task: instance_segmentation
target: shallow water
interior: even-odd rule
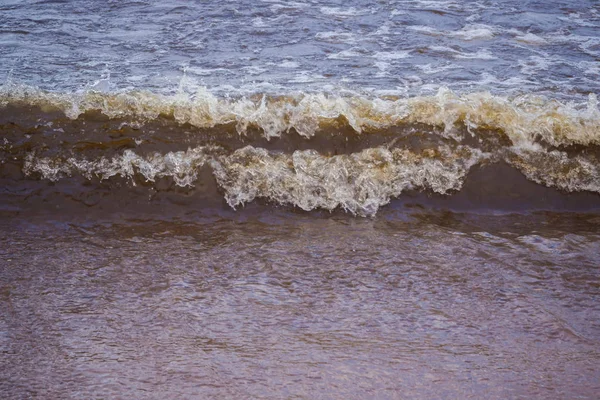
[[[203,2],[151,1],[3,1],[0,12],[0,398],[491,398],[595,398],[600,391],[600,132],[599,88],[600,10],[596,1],[410,1],[360,2],[271,0]]]
[[[7,398],[172,397],[211,397],[482,398],[594,398],[599,388],[600,293],[598,216],[563,214],[506,215],[502,216],[415,212],[401,220],[393,213],[373,219],[266,209],[258,205],[232,218],[226,211],[194,221],[110,220],[77,223],[71,219],[3,223],[1,241],[1,390]]]

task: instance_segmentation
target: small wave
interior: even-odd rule
[[[520,42],[537,45],[543,45],[548,43],[548,41],[542,37],[534,34],[532,33],[527,33],[525,34],[517,35],[515,39]]]
[[[556,150],[547,151],[537,145],[528,149],[511,146],[488,152],[470,146],[453,144],[427,145],[421,148],[393,147],[391,143],[386,146],[370,147],[346,154],[330,155],[312,149],[283,152],[249,145],[233,151],[221,146],[211,145],[199,146],[182,151],[139,153],[133,150],[126,150],[113,156],[86,157],[81,155],[59,156],[40,156],[33,152],[26,154],[22,170],[27,177],[37,177],[55,182],[78,175],[90,180],[109,180],[117,176],[129,180],[135,185],[138,181],[156,183],[163,178],[169,178],[179,187],[195,187],[204,167],[210,169],[228,204],[235,208],[259,198],[267,199],[276,203],[292,205],[305,210],[321,209],[332,210],[340,208],[357,215],[374,215],[379,208],[408,190],[427,191],[444,195],[460,191],[467,175],[473,166],[481,167],[503,161],[514,167],[532,182],[567,192],[586,191],[600,193],[600,164],[596,156],[585,152],[574,154]]]
[[[217,182],[224,192],[226,201],[234,208],[259,198],[264,198],[280,204],[290,204],[307,211],[319,208],[329,210],[340,208],[357,215],[374,215],[380,207],[409,189],[431,190],[436,193],[445,194],[453,190],[459,190],[468,169],[488,156],[478,150],[462,146],[453,149],[447,146],[431,149],[418,153],[404,149],[370,148],[353,154],[332,156],[323,155],[314,150],[298,150],[288,154],[247,146],[228,155],[224,149],[212,146],[201,146],[186,151],[170,152],[164,155],[156,153],[143,157],[130,150],[111,158],[102,157],[94,160],[73,157],[65,158],[36,157],[32,152],[26,159],[23,170],[26,175],[39,174],[42,178],[55,181],[78,174],[90,179],[103,180],[118,176],[134,180],[137,173],[150,183],[165,177],[172,178],[179,187],[193,186],[198,177],[199,170],[205,165],[210,165]]]

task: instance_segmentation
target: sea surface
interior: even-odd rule
[[[600,9],[599,1],[426,1],[62,1],[0,0],[0,399],[180,398],[507,399],[597,398],[600,388]]]

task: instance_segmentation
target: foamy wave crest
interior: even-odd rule
[[[228,204],[234,208],[259,198],[263,198],[282,204],[294,205],[304,210],[341,208],[357,215],[374,215],[381,206],[408,189],[426,189],[443,194],[460,189],[464,178],[471,167],[489,156],[483,152],[460,145],[455,149],[446,146],[417,153],[402,149],[372,148],[348,155],[325,156],[313,150],[296,151],[291,154],[273,152],[249,146],[226,155],[221,148],[206,146],[179,152],[172,152],[162,155],[157,153],[142,157],[129,150],[118,156],[94,160],[67,158],[36,157],[32,154],[27,158],[23,170],[27,175],[40,174],[42,178],[54,181],[77,173],[89,178],[109,179],[115,175],[133,179],[137,173],[152,182],[161,177],[172,177],[178,186],[192,186],[198,178],[198,170],[206,164],[211,166],[217,182],[224,192]]]
[[[530,181],[567,192],[586,191],[600,193],[600,165],[596,155],[584,152],[573,154],[557,150],[548,151],[539,146],[527,148],[509,147],[490,152],[463,145],[443,145],[419,150],[402,148],[374,147],[348,154],[328,155],[312,150],[296,150],[289,153],[248,146],[232,151],[219,146],[208,145],[162,154],[157,152],[141,155],[131,150],[109,157],[104,156],[92,159],[81,156],[63,157],[59,156],[43,157],[30,153],[24,160],[23,171],[26,175],[54,181],[78,174],[90,180],[104,180],[119,176],[130,180],[134,186],[138,182],[155,182],[162,178],[170,178],[174,184],[183,187],[195,187],[197,181],[207,177],[199,172],[204,168],[211,170],[218,187],[231,207],[236,208],[260,198],[309,210],[318,209],[332,210],[340,208],[358,215],[374,215],[379,208],[408,190],[424,190],[441,194],[449,194],[460,190],[472,166],[496,163],[503,160],[517,169]]]
[[[313,150],[297,151],[291,155],[270,153],[263,149],[250,147],[239,150],[228,158],[215,160],[214,173],[218,183],[224,189],[227,202],[233,207],[252,201],[259,197],[266,198],[281,204],[291,204],[307,211],[318,208],[332,210],[339,207],[358,215],[374,215],[380,207],[409,189],[428,189],[441,194],[460,189],[465,176],[471,167],[486,156],[479,151],[462,146],[453,151],[447,147],[426,151],[420,154],[401,149],[371,148],[354,154],[329,157],[320,154]]]
[[[507,155],[506,160],[521,171],[529,180],[551,187],[555,187],[568,192],[583,191],[588,191],[600,193],[600,164],[597,158],[591,155],[581,154],[571,157],[565,152],[555,150],[547,152],[543,151],[536,151],[532,149],[521,149],[515,148]]]
[[[578,104],[561,102],[531,95],[509,98],[484,93],[458,94],[442,88],[435,96],[406,98],[383,98],[355,95],[339,95],[320,93],[309,93],[290,96],[274,96],[260,95],[236,98],[218,98],[204,88],[192,94],[183,92],[170,96],[156,94],[145,91],[133,91],[111,94],[94,91],[64,94],[44,92],[30,87],[12,85],[3,87],[0,96],[0,105],[25,104],[38,107],[45,111],[60,110],[69,118],[75,119],[88,111],[96,110],[111,118],[133,118],[141,122],[154,120],[162,116],[203,128],[234,124],[241,135],[251,126],[262,130],[266,138],[278,137],[287,132],[294,131],[305,137],[313,137],[320,129],[330,126],[347,125],[358,133],[366,133],[408,123],[420,123],[443,128],[445,133],[451,136],[454,126],[465,126],[472,132],[478,129],[501,130],[515,146],[528,146],[539,141],[551,146],[592,145],[600,144],[600,114],[596,95],[590,94],[587,102]]]
[[[157,179],[164,177],[172,177],[178,186],[193,186],[199,169],[214,156],[215,147],[199,147],[185,151],[170,152],[165,155],[156,153],[143,157],[130,150],[124,151],[122,155],[110,158],[102,157],[96,160],[79,159],[74,157],[66,158],[35,157],[32,152],[25,160],[23,171],[27,176],[37,172],[42,178],[57,182],[60,178],[71,176],[76,173],[80,174],[89,179],[97,178],[103,180],[116,176],[132,178],[139,172],[147,181],[153,182]]]

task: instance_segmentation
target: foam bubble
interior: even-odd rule
[[[389,61],[393,60],[404,59],[410,57],[410,55],[411,51],[409,50],[407,51],[385,52],[377,52],[371,57],[384,61]]]

